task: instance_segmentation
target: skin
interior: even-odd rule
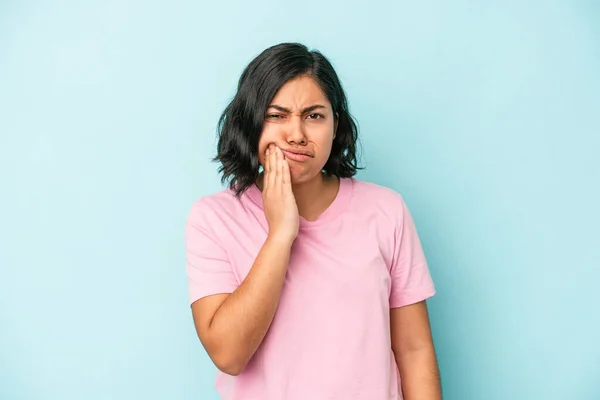
[[[401,377],[403,395],[405,400],[442,400],[442,390],[439,370],[432,337],[426,302],[422,301],[408,306],[391,309],[390,315],[392,348]]]
[[[235,375],[240,374],[260,345],[273,319],[280,297],[292,245],[298,234],[300,218],[315,220],[334,200],[340,187],[337,177],[326,178],[321,172],[330,154],[337,127],[336,117],[326,96],[310,76],[301,76],[286,83],[276,94],[267,110],[258,148],[260,162],[265,169],[256,183],[262,192],[265,216],[269,225],[269,233],[248,275],[232,294],[220,294],[203,298],[192,304],[193,318],[199,338],[216,366],[225,373]],[[406,400],[441,400],[438,370],[425,301],[390,311],[392,348],[403,379],[402,389]],[[303,151],[311,155],[306,161],[295,161],[285,155],[285,151]]]
[[[300,216],[308,220],[314,220],[329,206],[336,196],[340,184],[337,178],[324,179],[321,172],[330,155],[333,141],[337,127],[337,120],[330,103],[323,92],[310,76],[301,76],[285,84],[276,94],[266,112],[264,125],[258,147],[260,161],[263,166],[266,158],[265,153],[270,144],[284,150],[309,152],[312,156],[307,161],[298,162],[290,159],[286,160],[289,166],[292,188]],[[262,176],[256,184],[261,188]]]

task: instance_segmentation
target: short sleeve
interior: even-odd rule
[[[413,304],[426,299],[434,295],[435,291],[434,285],[415,225],[411,214],[404,200],[400,197],[401,203],[394,236],[394,252],[391,269],[391,279],[390,308],[395,308]]]
[[[185,232],[186,256],[186,269],[188,280],[189,298],[190,304],[204,297],[216,294],[232,293],[238,287],[238,282],[226,252],[216,239],[210,228],[206,213],[215,212],[197,203],[193,206],[187,220]]]

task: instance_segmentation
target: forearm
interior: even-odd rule
[[[441,400],[442,396],[440,376],[434,348],[432,346],[399,353],[394,355],[400,372],[403,396],[405,400]]]
[[[250,271],[247,276],[237,289],[224,301],[215,314],[209,328],[212,337],[216,338],[219,345],[217,352],[227,354],[224,358],[230,360],[227,364],[234,364],[240,370],[250,359],[262,341],[273,319],[280,297],[287,269],[291,247],[291,243],[269,238],[265,242],[260,250]]]

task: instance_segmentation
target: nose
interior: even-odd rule
[[[302,118],[291,118],[290,121],[287,133],[287,137],[286,140],[288,144],[293,145],[306,145],[306,138],[304,130],[303,122]]]

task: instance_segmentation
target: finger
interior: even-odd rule
[[[263,191],[267,190],[268,185],[269,165],[269,161],[268,163],[269,157],[269,148],[267,148],[265,152],[265,155],[263,163],[263,167],[264,171],[263,176]]]
[[[291,175],[288,162],[287,159],[283,159],[282,178],[282,182],[283,190],[284,192],[291,191]]]
[[[278,147],[274,146],[274,154],[275,152],[274,163],[272,173],[273,178],[271,182],[272,182],[273,186],[272,185],[272,190],[277,193],[281,193],[281,186],[280,182],[281,176],[280,167],[281,169],[280,162],[281,152]]]
[[[270,149],[269,154],[270,152],[269,159],[269,186],[272,188],[276,187],[275,186],[277,161],[277,157],[276,150],[275,146],[271,146]]]
[[[265,152],[265,155],[263,161],[263,166],[266,173],[270,172],[269,171],[269,162],[268,164],[269,156],[269,148],[267,148]]]

